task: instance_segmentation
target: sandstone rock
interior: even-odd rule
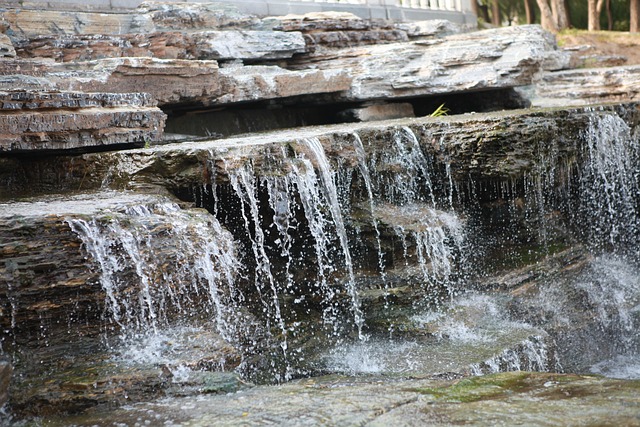
[[[18,153],[61,150],[89,151],[117,145],[142,145],[147,141],[159,139],[162,134],[165,117],[146,94],[97,94],[50,92],[31,92],[14,91],[0,93],[0,152],[14,154]]]
[[[6,22],[7,32],[14,42],[40,36],[103,35],[148,34],[158,31],[169,31],[239,29],[253,29],[260,26],[260,21],[254,17],[240,12],[233,5],[217,3],[173,3],[150,2],[142,3],[138,9],[125,13],[106,13],[86,11],[66,11],[52,10],[47,7],[40,9],[28,8],[8,8],[0,12],[0,18]]]
[[[393,26],[392,22],[379,20],[366,20],[345,12],[319,12],[302,15],[289,15],[271,18],[275,25],[272,29],[282,31],[295,31],[304,34],[308,50],[313,51],[321,47],[332,48],[340,48],[364,45],[408,41],[406,32]]]
[[[337,93],[348,90],[351,84],[351,79],[347,72],[335,69],[290,71],[276,66],[238,66],[219,69],[216,61],[177,60],[164,60],[152,58],[114,58],[74,63],[57,63],[21,60],[0,63],[0,88],[5,80],[7,86],[31,88],[41,83],[59,90],[89,92],[112,92],[123,93],[136,92],[142,88],[162,106],[178,106],[185,104],[204,106],[228,104],[324,93]]]
[[[220,69],[221,82],[222,88],[218,97],[209,101],[208,105],[222,105],[226,104],[267,99],[273,99],[327,93],[337,93],[348,90],[351,85],[351,79],[347,72],[335,69],[327,70],[312,70],[290,71],[274,66],[245,66],[237,68],[233,67]]]
[[[640,100],[640,66],[624,66],[605,68],[591,68],[553,72],[544,74],[540,80],[536,82],[535,91],[532,100],[533,105],[539,106],[582,105],[613,102],[620,103]]]
[[[192,2],[188,3],[162,2],[151,1],[141,3],[136,11],[142,19],[149,19],[156,31],[177,30],[183,31],[188,30],[195,30],[252,29],[260,24],[260,20],[251,15],[241,12],[235,7],[227,3],[206,2],[200,3]]]
[[[27,9],[7,9],[1,13],[9,26],[7,33],[14,42],[43,35],[66,35],[85,34],[104,35],[123,34],[141,32],[149,32],[153,30],[153,25],[148,17],[131,14],[109,14],[93,12],[88,12]]]

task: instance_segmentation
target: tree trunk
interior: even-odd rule
[[[588,0],[588,31],[596,31],[600,30],[599,11],[597,6],[600,1],[596,0]]]
[[[491,0],[491,12],[492,24],[497,27],[501,26],[501,21],[499,4],[499,0]]]
[[[640,0],[630,0],[630,32],[635,33],[640,33]]]
[[[552,15],[553,19],[558,31],[568,28],[567,16],[567,12],[566,12],[564,0],[551,0],[551,7]]]
[[[568,28],[571,28],[572,26],[571,15],[571,8],[570,1],[568,0],[564,0],[564,3],[566,15],[566,20]]]
[[[611,0],[606,0],[607,23],[607,29],[610,31],[614,30],[613,29],[613,22],[611,6]]]
[[[541,12],[541,24],[543,28],[554,33],[558,31],[557,26],[553,18],[553,15],[550,7],[546,0],[536,0],[536,1]],[[589,0],[589,2],[597,0]]]
[[[527,24],[531,24],[535,23],[536,17],[535,6],[532,2],[531,0],[524,0],[525,11],[526,15],[526,20]]]
[[[473,14],[477,17],[479,16],[479,11],[478,4],[477,0],[470,0],[471,10]]]

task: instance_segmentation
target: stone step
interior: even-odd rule
[[[162,138],[165,116],[148,94],[133,93],[123,94],[45,91],[23,91],[15,90],[0,92],[0,154],[48,153],[71,150],[75,152],[101,151],[118,147],[124,148],[143,145]]]

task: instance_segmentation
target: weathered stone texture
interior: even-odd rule
[[[531,102],[537,106],[571,106],[601,103],[615,103],[640,101],[640,66],[635,66],[624,66],[605,68],[591,68],[553,72],[544,74],[541,79],[536,82],[534,95]]]
[[[300,68],[311,67],[320,69],[339,68],[350,70],[354,80],[351,90],[343,97],[348,100],[386,99],[513,87],[529,84],[536,73],[547,68],[561,68],[563,57],[556,49],[554,41],[538,26],[519,26],[450,36],[442,39],[344,49],[338,58],[334,54],[318,55],[302,60],[297,64]]]
[[[33,88],[42,82],[59,90],[87,92],[110,92],[125,93],[143,90],[148,93],[161,105],[191,104],[200,106],[229,104],[323,93],[334,93],[349,90],[352,81],[348,72],[334,69],[290,71],[276,66],[238,66],[219,69],[217,61],[175,60],[164,60],[152,58],[114,58],[68,64],[20,60],[0,64],[0,73],[6,74],[0,80],[0,88],[15,87]],[[23,74],[33,74],[29,78]]]
[[[300,33],[290,33],[267,31],[208,31],[187,34],[179,32],[158,32],[147,34],[111,35],[66,35],[62,36],[52,35],[35,37],[17,43],[19,58],[51,58],[59,62],[83,61],[107,58],[130,57],[152,57],[161,59],[238,60],[264,60],[289,58],[295,54],[306,52],[305,43]]]
[[[8,361],[0,359],[0,409],[8,401],[9,395],[9,388],[13,371],[13,367]]]
[[[148,95],[138,94],[94,94],[47,92],[26,92],[16,91],[0,93],[0,153],[13,153],[71,149],[89,151],[115,145],[141,145],[148,141],[160,139],[163,131],[165,115],[158,109]]]
[[[16,52],[12,43],[8,36],[4,34],[0,33],[0,58],[3,57],[14,57],[16,56]]]

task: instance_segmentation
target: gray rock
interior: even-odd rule
[[[320,54],[303,61],[299,65],[322,69],[339,68],[349,70],[354,80],[351,90],[342,95],[345,100],[360,100],[410,97],[521,86],[529,84],[535,75],[542,70],[561,66],[558,59],[564,54],[557,50],[552,36],[538,26],[517,26],[455,35],[438,39],[407,43],[398,43],[346,49],[337,57],[333,54],[324,58]]]
[[[531,424],[555,426],[592,424],[637,425],[637,395],[638,381],[624,381],[597,377],[542,373],[512,372],[460,380],[443,380],[371,378],[360,378],[331,376],[298,380],[279,386],[260,386],[243,392],[226,395],[166,400],[80,417],[49,417],[52,426],[73,424],[90,425],[108,420],[123,423],[136,419],[195,426],[223,426],[237,424],[257,425],[265,423],[274,423],[284,426],[314,425],[429,426],[467,425],[471,426]]]
[[[619,103],[636,101],[640,100],[640,66],[635,65],[604,68],[591,68],[561,71],[546,73],[535,83],[535,92],[531,100],[534,106],[556,106],[565,105],[572,106],[613,102]]]
[[[0,33],[0,57],[16,57],[16,52],[12,43],[10,39],[7,35]]]
[[[289,58],[298,53],[306,52],[305,42],[301,34],[296,32],[254,31],[209,31],[195,35],[196,57],[202,59],[231,60],[235,59],[246,60],[260,60]]]

